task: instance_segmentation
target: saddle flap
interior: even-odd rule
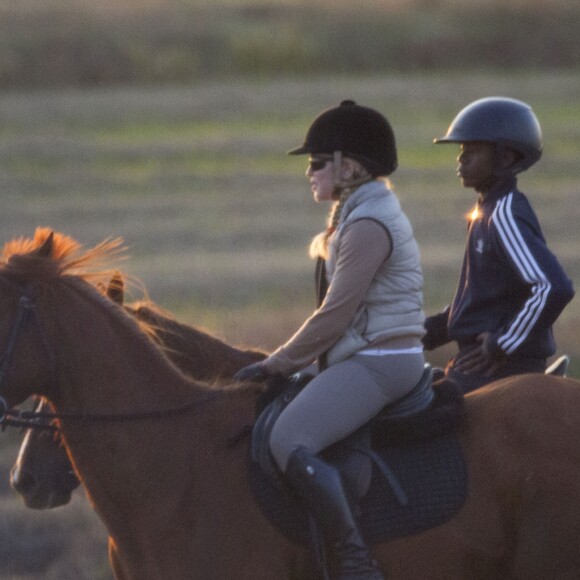
[[[281,474],[272,457],[269,448],[269,444],[271,432],[276,421],[289,402],[292,401],[304,386],[304,381],[289,379],[290,380],[283,379],[286,383],[284,388],[271,402],[267,404],[259,415],[252,429],[252,434],[250,448],[251,460],[259,465],[266,475],[274,481],[279,483],[282,479]],[[280,377],[276,377],[273,383],[268,383],[268,388],[277,393],[280,391]]]

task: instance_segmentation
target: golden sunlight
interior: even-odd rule
[[[480,217],[481,213],[480,215],[479,207],[476,205],[473,209],[467,216],[468,221],[472,222],[476,220]]]

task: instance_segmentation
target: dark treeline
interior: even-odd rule
[[[312,75],[322,73],[348,73],[375,74],[406,71],[469,70],[480,67],[509,70],[523,68],[551,69],[576,67],[580,61],[580,2],[526,6],[498,5],[471,8],[425,1],[404,11],[332,9],[332,3],[314,7],[302,2],[295,5],[258,4],[254,6],[182,7],[142,10],[136,9],[114,14],[76,9],[46,8],[34,11],[4,10],[0,13],[0,85],[3,89],[122,84],[189,83],[202,79],[232,76]]]

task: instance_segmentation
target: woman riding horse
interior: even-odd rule
[[[340,105],[320,114],[309,129],[304,144],[289,153],[310,155],[307,175],[317,202],[333,202],[329,228],[314,239],[311,250],[319,265],[319,306],[293,337],[265,360],[241,370],[235,378],[258,380],[277,373],[285,375],[301,370],[320,356],[320,372],[283,411],[273,428],[269,447],[278,466],[288,480],[300,493],[315,516],[334,552],[339,580],[381,580],[383,576],[359,530],[338,472],[317,456],[320,451],[357,430],[384,407],[408,393],[418,382],[423,374],[424,360],[421,338],[423,334],[422,279],[419,250],[411,226],[386,178],[398,167],[395,138],[388,120],[377,111],[344,100]]]

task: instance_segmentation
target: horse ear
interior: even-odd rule
[[[50,257],[52,251],[54,239],[54,233],[52,230],[42,245],[38,248],[37,252],[37,256],[44,258]]]
[[[112,300],[119,305],[123,305],[124,299],[124,285],[122,276],[120,272],[116,272],[109,283],[106,294]]]

